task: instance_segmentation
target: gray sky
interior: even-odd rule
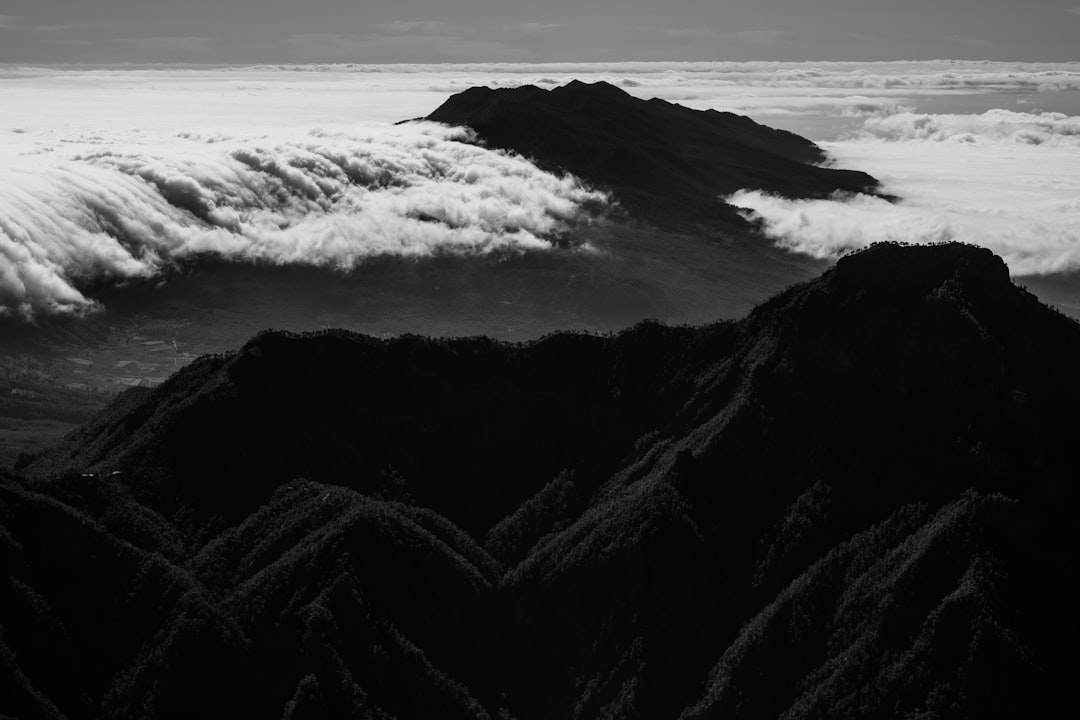
[[[1036,61],[1080,60],[1080,0],[725,0],[397,0],[0,0],[0,63],[159,63],[418,62],[676,60],[807,60],[986,59]]]

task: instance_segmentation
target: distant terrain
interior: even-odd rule
[[[719,718],[1041,717],[1065,702],[1079,628],[1070,599],[1078,568],[1072,548],[1080,327],[1010,281],[1004,263],[987,250],[952,244],[922,247],[877,245],[764,302],[742,319],[687,327],[644,322],[617,334],[559,333],[520,344],[489,339],[378,338],[341,331],[261,333],[237,351],[196,359],[157,387],[128,389],[80,430],[0,476],[3,629],[0,638],[0,713],[13,717]]]

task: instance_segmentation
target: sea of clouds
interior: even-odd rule
[[[232,260],[324,266],[345,271],[374,256],[426,257],[442,253],[477,254],[550,249],[552,237],[592,217],[587,208],[601,208],[607,199],[574,179],[545,172],[521,157],[480,147],[468,131],[428,123],[411,123],[401,126],[233,134],[182,132],[169,137],[143,131],[107,131],[69,134],[3,158],[0,189],[0,305],[20,314],[85,312],[96,304],[78,288],[88,280],[150,278],[181,259],[206,254]]]
[[[451,94],[474,85],[554,87],[573,79],[610,81],[636,96],[748,114],[762,122],[794,130],[822,143],[837,165],[871,172],[899,202],[864,196],[800,203],[745,190],[729,199],[760,220],[775,243],[794,251],[830,259],[880,239],[922,242],[957,239],[988,246],[1005,257],[1015,275],[1080,269],[1080,64],[924,62],[920,63],[644,63],[506,65],[75,68],[0,67],[0,313],[81,313],[98,306],[86,290],[94,280],[152,277],[179,260],[207,253],[240,261],[311,264],[348,269],[372,256],[551,251],[553,238],[588,218],[608,200],[574,179],[544,173],[525,159],[479,147],[467,132],[425,123],[390,124],[428,114]]]
[[[865,195],[814,201],[793,201],[753,191],[741,191],[727,199],[764,223],[767,234],[785,248],[821,258],[833,258],[883,239],[919,243],[955,240],[986,246],[1004,258],[1014,275],[1050,274],[1080,270],[1080,117],[1054,113],[1030,113],[994,109],[978,114],[923,114],[905,111],[867,118],[852,139],[823,144],[837,164],[867,171],[882,181],[884,190],[898,198],[895,202]]]

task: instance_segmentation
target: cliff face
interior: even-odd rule
[[[745,116],[714,111],[698,111],[658,99],[642,101],[607,83],[586,84],[576,81],[549,91],[532,86],[509,89],[473,88],[454,96],[428,116],[428,120],[470,127],[491,147],[512,150],[533,159],[547,169],[571,172],[589,183],[612,191],[622,205],[637,217],[662,226],[684,226],[707,223],[726,228],[741,227],[744,223],[732,207],[718,199],[742,189],[760,189],[790,198],[823,198],[838,192],[874,192],[878,182],[866,173],[817,167],[826,157],[815,144],[794,134],[760,125]]]
[[[342,713],[374,717],[979,717],[1036,714],[1060,695],[1069,667],[1056,661],[1078,638],[1067,589],[1078,573],[1069,538],[1077,486],[1071,444],[1078,430],[1080,328],[1011,283],[1001,259],[977,247],[878,245],[769,300],[742,321],[689,329],[645,323],[611,337],[562,334],[518,346],[478,338],[377,340],[338,331],[307,335],[262,333],[235,354],[199,360],[155,390],[127,392],[97,419],[0,485],[5,563],[2,712],[19,717],[176,716],[323,717]]]

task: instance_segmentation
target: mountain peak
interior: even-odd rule
[[[936,287],[948,280],[957,278],[985,285],[996,285],[1002,288],[1012,287],[1008,268],[1002,259],[987,248],[956,242],[916,247],[896,242],[883,242],[839,259],[833,271],[836,281],[845,284],[856,284],[891,292],[903,285],[916,284]]]
[[[991,327],[1010,333],[1033,322],[1045,327],[1047,334],[1054,334],[1067,319],[1044,309],[1036,298],[1012,282],[1005,262],[988,249],[957,242],[928,245],[910,245],[894,242],[882,242],[840,258],[835,266],[816,279],[794,287],[757,307],[750,315],[786,327],[797,328],[802,332],[817,332],[823,323],[854,342],[874,342],[882,347],[891,346],[903,335],[907,342],[951,342],[957,338],[957,322],[975,328],[983,336]],[[976,343],[967,349],[975,356],[982,352]]]
[[[626,91],[606,81],[599,81],[592,83],[588,83],[575,79],[565,85],[554,88],[550,91],[557,95],[580,95],[592,97],[606,97],[633,98]]]
[[[740,115],[691,109],[671,103],[642,100],[607,82],[587,83],[576,80],[550,91],[529,85],[510,89],[470,89],[453,96],[425,119],[469,127],[489,146],[519,153],[552,171],[572,173],[591,185],[610,191],[627,211],[656,225],[748,229],[740,213],[720,199],[741,189],[758,189],[789,198],[826,198],[836,192],[874,192],[879,183],[866,173],[818,167],[826,154],[812,142],[789,132],[766,127]]]

